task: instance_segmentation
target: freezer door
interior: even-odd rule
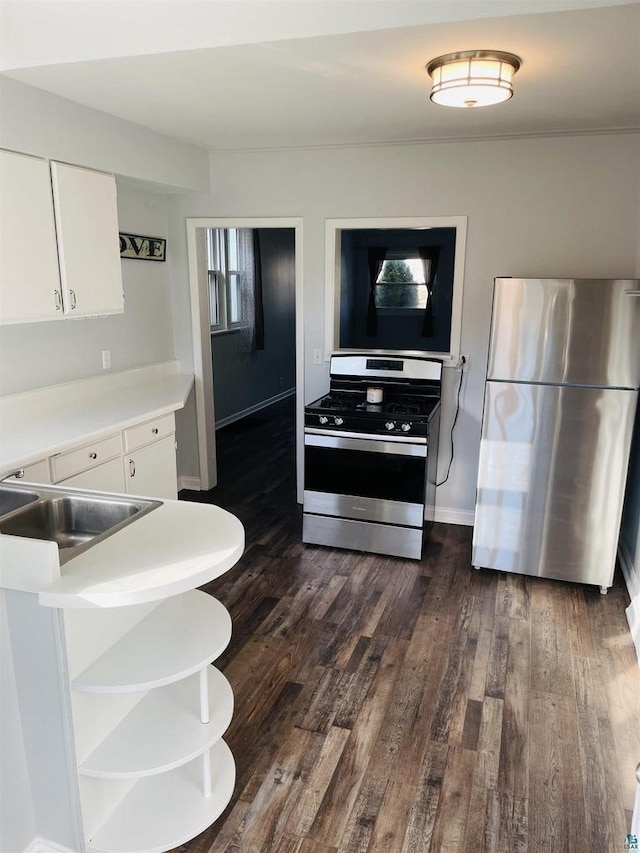
[[[495,282],[489,359],[487,378],[499,380],[635,388],[640,385],[640,280],[534,279],[497,278]]]
[[[537,576],[610,586],[613,577],[634,416],[638,395],[637,391],[487,382],[479,466],[472,561],[474,565]]]

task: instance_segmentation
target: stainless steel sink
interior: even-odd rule
[[[0,516],[4,515],[26,506],[38,500],[39,496],[37,492],[26,490],[18,490],[14,489],[10,486],[0,486]]]
[[[0,513],[0,534],[52,541],[58,545],[61,566],[80,553],[97,544],[162,504],[161,501],[43,487],[38,487],[38,492],[19,487],[8,486],[0,491],[12,491],[15,499],[14,508]]]

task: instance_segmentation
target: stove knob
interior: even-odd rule
[[[334,420],[335,425],[337,426],[341,426],[344,422],[342,417],[336,416]]]
[[[395,429],[395,422],[389,421],[385,423],[385,427],[387,431],[391,431]]]
[[[411,424],[406,422],[401,425],[401,430],[404,432],[409,432],[411,428]]]
[[[320,415],[319,418],[319,423],[323,425],[328,423],[328,419],[326,416],[322,415]]]

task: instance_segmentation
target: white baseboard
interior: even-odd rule
[[[216,429],[224,427],[273,404],[288,397],[295,395],[297,389],[293,388],[285,391],[273,397],[263,401],[225,418],[216,421]]]
[[[23,851],[23,853],[77,853],[77,851],[73,851],[69,848],[60,845],[56,843],[40,837],[36,837]]]
[[[632,638],[636,649],[636,654],[640,666],[640,595],[636,595],[632,600],[631,603],[625,612],[626,614],[630,629]]]
[[[469,526],[473,526],[475,517],[475,510],[462,510],[445,507],[438,507],[436,504],[435,513],[435,521],[437,522]]]
[[[640,594],[640,567],[635,567],[633,561],[624,541],[620,538],[618,548],[618,556],[621,566],[623,574],[629,593],[631,599]]]
[[[185,489],[196,491],[201,491],[201,481],[199,477],[195,476],[180,476],[178,479],[178,491]]]
[[[619,540],[618,555],[623,574],[631,600],[629,607],[625,610],[631,634],[636,650],[637,657],[640,665],[640,567],[634,566],[631,556],[624,542]]]

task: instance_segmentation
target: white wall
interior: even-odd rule
[[[640,408],[636,417],[636,425],[634,439],[632,444],[630,465],[620,537],[620,554],[623,570],[629,591],[632,598],[631,604],[627,611],[627,616],[636,648],[639,661],[640,661]]]
[[[174,267],[172,277],[177,355],[188,360],[190,339],[185,228],[186,216],[251,217],[302,216],[304,225],[305,402],[327,390],[327,367],[312,365],[311,348],[324,346],[325,218],[466,215],[468,220],[462,348],[469,362],[456,434],[456,457],[448,483],[438,491],[439,509],[472,521],[493,280],[496,275],[531,276],[633,276],[636,268],[640,206],[636,179],[640,166],[640,134],[625,134],[392,146],[245,152],[211,152],[211,194],[169,200],[169,215]],[[454,412],[456,372],[446,369],[439,472],[444,473],[449,454],[448,431]],[[197,474],[197,464],[192,437],[182,436],[184,473]]]
[[[208,156],[206,151],[198,146],[169,137],[5,77],[0,77],[0,147],[106,171],[175,189],[203,191],[208,185]]]

